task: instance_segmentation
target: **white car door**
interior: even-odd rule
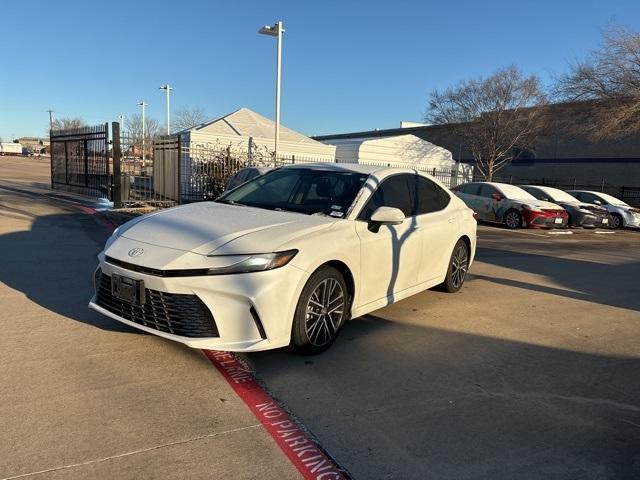
[[[449,194],[432,181],[420,175],[416,175],[416,218],[423,234],[423,245],[418,276],[418,283],[428,282],[445,274],[449,263],[451,252],[459,234],[459,228],[457,212],[448,207],[451,201]]]
[[[394,294],[416,285],[422,249],[422,231],[415,216],[412,215],[414,205],[409,189],[409,183],[412,179],[413,174],[398,174],[385,179],[369,199],[360,213],[356,222],[356,231],[360,240],[361,272],[360,292],[356,302],[361,306],[389,297],[392,302]],[[373,225],[368,221],[372,213],[380,206],[395,207],[403,211],[406,217],[403,223],[398,225]]]

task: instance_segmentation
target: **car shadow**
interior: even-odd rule
[[[315,357],[302,357],[283,350],[250,354],[246,359],[275,396],[290,408],[334,458],[356,478],[385,479],[389,478],[514,479],[545,478],[568,479],[615,479],[640,478],[640,362],[636,359],[591,354],[502,339],[392,321],[392,307],[349,322],[331,349]]]
[[[521,288],[599,304],[640,311],[640,296],[638,292],[637,278],[640,271],[640,261],[630,261],[611,263],[596,262],[563,257],[559,255],[548,255],[524,252],[518,249],[478,247],[476,259],[485,263],[544,277],[555,283],[558,287],[547,286],[491,275],[474,275],[475,279],[480,279],[493,283]]]
[[[104,330],[133,333],[144,333],[138,330],[99,314],[86,307],[93,294],[93,274],[97,261],[96,256],[101,250],[108,236],[106,230],[89,214],[74,212],[40,216],[35,217],[26,210],[20,215],[32,217],[33,221],[29,229],[0,235],[0,251],[3,257],[0,263],[0,281],[13,289],[21,292],[38,305],[63,316]]]

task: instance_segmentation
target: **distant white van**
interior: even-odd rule
[[[0,155],[21,155],[23,150],[22,144],[18,143],[8,142],[0,142]]]

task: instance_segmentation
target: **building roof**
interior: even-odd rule
[[[273,139],[275,135],[275,122],[247,108],[243,107],[231,113],[203,123],[179,133],[191,132],[195,132],[214,135],[226,136],[249,137],[265,139]],[[285,142],[312,145],[323,145],[323,144],[304,135],[281,125],[280,126],[279,140]]]

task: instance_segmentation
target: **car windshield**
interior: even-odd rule
[[[562,202],[578,202],[580,201],[568,193],[562,190],[550,187],[537,187],[549,196],[553,201]]]
[[[598,196],[603,199],[607,203],[616,206],[626,206],[628,207],[629,205],[623,201],[605,193],[599,192],[597,192],[597,196]]]
[[[359,191],[369,175],[350,171],[341,171],[304,168],[281,168],[254,179],[244,184],[222,196],[215,201],[222,203],[237,204],[266,209],[289,211],[307,214],[324,214],[339,218],[344,217]]]
[[[536,198],[528,192],[517,186],[512,185],[508,184],[499,184],[498,187],[502,192],[506,198],[511,199],[536,200]]]

